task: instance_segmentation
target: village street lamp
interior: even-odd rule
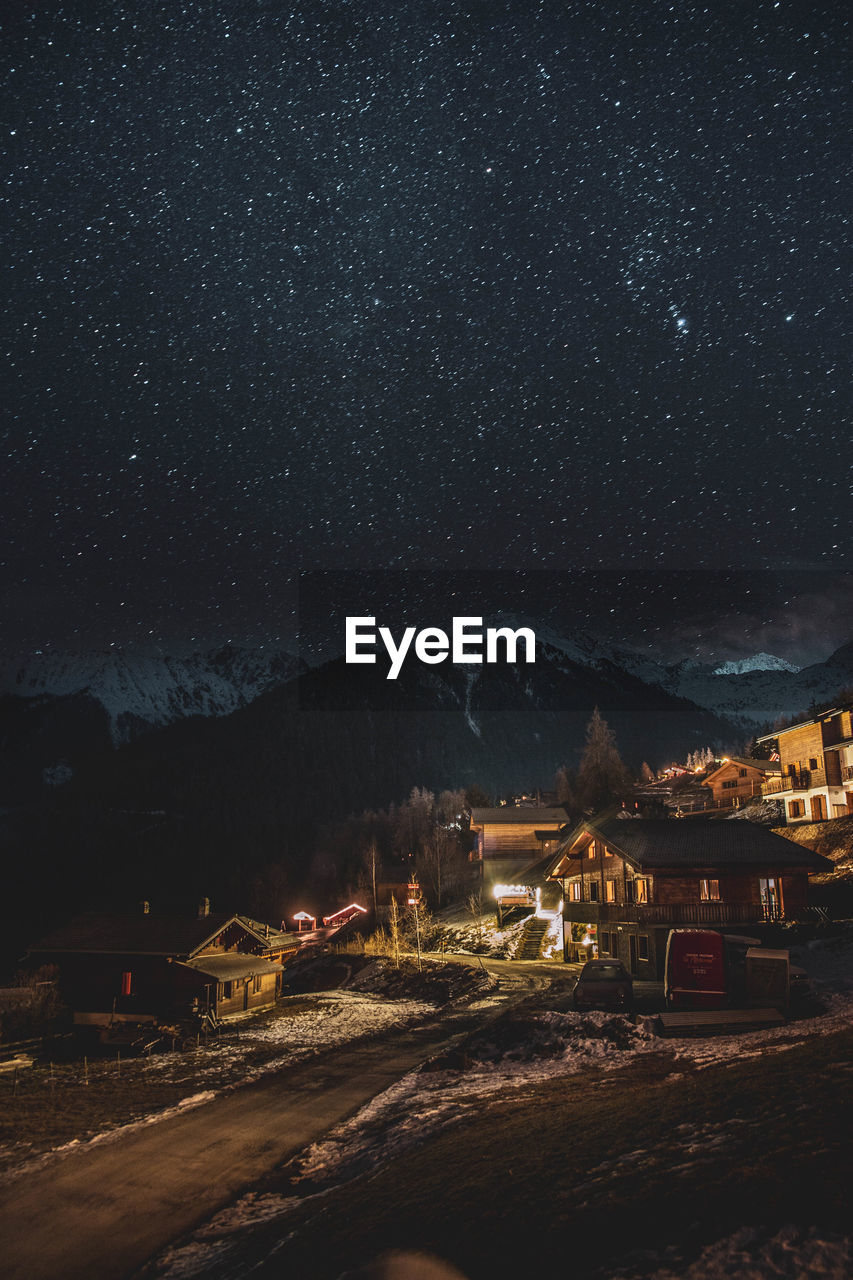
[[[418,968],[420,973],[422,969],[419,929],[419,923],[418,908],[420,900],[420,892],[419,885],[416,878],[407,885],[408,896],[407,899],[407,904],[413,908],[416,930],[416,941]]]

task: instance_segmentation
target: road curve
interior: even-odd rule
[[[108,1141],[78,1150],[4,1187],[0,1199],[0,1270],[5,1280],[119,1280],[143,1265],[150,1257],[224,1205],[435,1053],[441,1052],[526,994],[526,985],[513,983],[499,1003],[450,1011],[423,1024],[356,1044],[337,1048],[247,1085],[221,1094],[208,1104]]]

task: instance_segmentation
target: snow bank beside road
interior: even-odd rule
[[[308,1150],[298,1160],[294,1179],[310,1194],[327,1191],[357,1177],[453,1125],[499,1094],[595,1068],[608,1071],[626,1067],[640,1055],[657,1055],[671,1068],[681,1063],[700,1069],[728,1060],[784,1051],[803,1039],[844,1029],[853,1024],[853,992],[827,995],[824,1015],[770,1030],[685,1041],[660,1039],[652,1029],[653,1019],[644,1019],[636,1026],[624,1015],[601,1013],[510,1013],[497,1019],[460,1049],[409,1074]],[[291,1197],[282,1202],[282,1212],[300,1201]]]
[[[150,1059],[121,1060],[121,1086],[131,1101],[130,1118],[117,1125],[114,1108],[106,1099],[98,1127],[80,1127],[79,1134],[68,1141],[43,1145],[32,1143],[0,1146],[0,1182],[9,1181],[50,1161],[94,1143],[117,1140],[140,1127],[164,1121],[189,1106],[205,1105],[225,1089],[235,1088],[326,1050],[415,1023],[435,1014],[435,1004],[421,1000],[389,1000],[369,992],[333,991],[284,1001],[265,1021],[243,1023],[239,1028],[228,1028],[223,1039],[213,1036],[194,1051],[151,1055]],[[178,1101],[152,1111],[149,1085],[152,1081],[174,1087]],[[117,1070],[112,1061],[97,1060],[89,1065],[90,1093],[97,1093],[100,1072]],[[45,1097],[51,1098],[47,1066],[30,1070],[30,1079],[40,1070]],[[79,1063],[77,1084],[83,1084],[84,1066]]]

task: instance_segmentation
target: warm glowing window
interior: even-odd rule
[[[121,980],[121,996],[127,996],[131,995],[132,987],[132,971],[126,971],[122,973]]]
[[[718,879],[702,879],[700,882],[700,899],[703,901],[720,901],[720,887]]]
[[[577,902],[581,901],[581,882],[572,882],[569,887],[569,897],[571,901]]]
[[[614,903],[616,900],[616,882],[612,879],[607,879],[605,886],[605,898],[607,902]]]
[[[649,899],[648,892],[648,881],[643,878],[636,878],[633,882],[636,903],[647,903]]]
[[[588,859],[595,859],[597,850],[595,841],[589,845],[588,852]]]

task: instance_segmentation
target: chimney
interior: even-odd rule
[[[142,914],[146,915],[150,913],[150,902],[147,900],[143,900],[139,903]]]
[[[201,919],[210,916],[210,899],[207,897],[202,897],[199,902],[198,909],[198,918]]]

